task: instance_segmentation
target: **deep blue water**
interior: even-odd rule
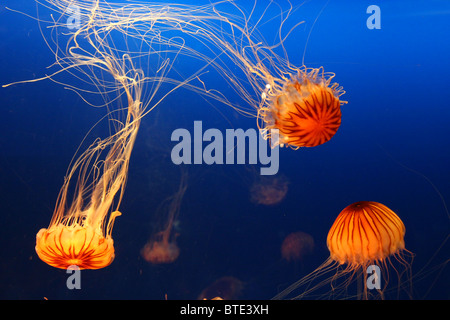
[[[436,1],[328,1],[310,1],[297,9],[289,19],[290,26],[305,20],[284,43],[292,64],[319,67],[336,74],[335,80],[345,88],[341,127],[329,143],[313,148],[285,149],[280,150],[280,172],[289,179],[289,190],[284,201],[274,206],[255,205],[250,200],[250,186],[255,176],[253,166],[233,165],[191,166],[189,185],[181,206],[178,243],[181,251],[179,258],[170,265],[152,266],[141,258],[139,251],[150,236],[156,209],[163,199],[173,193],[178,185],[178,168],[156,148],[162,145],[166,151],[171,149],[170,133],[177,128],[192,128],[194,120],[202,120],[205,128],[256,128],[256,119],[239,116],[230,108],[214,101],[208,103],[197,94],[181,89],[168,96],[159,107],[144,118],[131,160],[127,185],[121,208],[123,215],[117,219],[113,233],[117,255],[111,266],[101,270],[82,272],[82,290],[67,290],[65,271],[50,267],[40,260],[34,250],[36,232],[48,226],[67,167],[84,135],[105,113],[105,109],[92,108],[74,93],[49,80],[0,88],[0,167],[1,227],[0,298],[8,299],[165,299],[195,299],[204,288],[223,276],[234,276],[244,283],[242,299],[268,299],[321,264],[329,255],[326,245],[327,232],[340,211],[353,202],[367,200],[384,203],[400,216],[406,227],[406,248],[415,254],[412,270],[413,275],[425,267],[425,276],[413,283],[414,299],[449,299],[450,280],[445,263],[449,256],[449,246],[444,241],[449,233],[449,217],[444,204],[450,205],[450,84],[448,78],[450,71],[450,1]],[[43,77],[55,59],[44,41],[35,20],[4,8],[8,7],[36,16],[36,8],[32,1],[5,0],[0,6],[0,84]],[[300,263],[288,264],[281,259],[280,247],[285,235],[295,231],[310,233],[316,242],[314,252]],[[381,30],[370,30],[366,27],[367,7],[373,3],[381,7]],[[261,31],[273,38],[271,27],[263,26]],[[250,2],[238,1],[248,11],[251,7]],[[224,87],[224,93],[234,95],[231,89]],[[72,78],[68,75],[63,77],[69,84]],[[183,69],[182,58],[176,68]]]

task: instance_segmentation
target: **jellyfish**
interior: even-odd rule
[[[24,83],[50,79],[75,92],[89,104],[99,106],[90,100],[91,94],[102,99],[102,106],[108,111],[104,118],[108,120],[109,134],[106,138],[97,137],[82,154],[71,163],[60,191],[52,218],[48,227],[40,229],[36,236],[36,252],[40,259],[51,266],[64,269],[76,264],[80,269],[98,269],[106,267],[111,264],[115,257],[114,243],[112,233],[115,219],[122,214],[119,210],[122,201],[128,174],[130,159],[142,117],[161,103],[168,94],[191,80],[196,76],[169,79],[168,75],[178,54],[177,50],[169,50],[162,47],[171,41],[158,36],[150,40],[143,38],[126,38],[128,29],[140,30],[136,25],[128,24],[126,28],[116,21],[128,21],[133,12],[123,8],[120,15],[113,14],[117,10],[105,2],[59,1],[49,1],[49,8],[60,14],[61,18],[52,20],[50,27],[51,33],[46,43],[56,45],[52,48],[56,61],[53,66],[60,68],[50,75],[34,80],[20,82]],[[73,18],[69,6],[77,6],[78,28],[67,30],[61,21],[68,21]],[[74,75],[74,84],[64,83],[57,78],[64,73]],[[157,92],[163,83],[173,84],[161,97],[157,97]],[[164,19],[164,11],[159,12],[153,11],[147,14]],[[164,232],[160,244],[165,245],[168,239]],[[139,50],[135,50],[130,47],[140,40]],[[173,255],[178,251],[172,245],[168,245]],[[78,150],[88,141],[89,133],[84,139]],[[91,84],[93,89],[87,89],[85,84]],[[125,43],[120,43],[120,35]],[[148,32],[152,30],[150,25]]]
[[[298,231],[299,232],[294,232],[287,235],[283,241],[281,248],[281,254],[284,259],[289,262],[292,261],[299,261],[303,259],[307,255],[311,253],[314,249],[314,240],[311,235],[304,232]]]
[[[329,231],[327,238],[327,246],[330,252],[330,257],[314,271],[289,287],[275,297],[277,299],[286,297],[294,290],[306,288],[302,294],[295,296],[296,299],[303,298],[328,283],[331,284],[333,294],[338,294],[340,290],[346,290],[356,277],[357,280],[357,299],[367,299],[372,296],[377,296],[383,300],[384,292],[389,282],[389,267],[398,272],[399,284],[404,273],[410,274],[410,261],[407,256],[412,257],[411,253],[406,249],[404,241],[405,227],[401,219],[390,209],[381,203],[369,201],[360,201],[347,206],[338,216]],[[314,285],[315,280],[325,277],[332,270],[337,270],[335,274]],[[403,267],[401,272],[394,264],[394,259]],[[411,294],[406,286],[405,291]]]
[[[336,133],[341,123],[341,111],[340,107],[343,103],[340,99],[342,92],[337,83],[331,84],[332,76],[325,75],[322,68],[317,69],[304,67],[299,69],[297,75],[293,76],[285,82],[282,89],[272,95],[267,105],[263,107],[259,110],[259,115],[262,119],[266,130],[279,129],[279,141],[280,145],[287,145],[293,148],[306,147],[314,147],[322,144],[330,140]]]
[[[316,147],[329,141],[336,133],[341,123],[341,105],[348,103],[340,98],[345,92],[341,86],[333,81],[335,73],[325,72],[323,67],[313,67],[297,66],[290,62],[283,43],[291,32],[304,21],[299,22],[283,35],[283,28],[294,8],[281,9],[276,43],[270,45],[258,29],[266,23],[274,24],[276,17],[270,16],[266,17],[274,4],[271,0],[262,11],[261,15],[252,22],[256,14],[253,10],[249,16],[234,2],[219,2],[201,6],[165,5],[148,4],[130,1],[124,8],[119,4],[104,5],[96,2],[96,10],[101,12],[100,17],[105,20],[104,31],[119,30],[129,37],[141,41],[164,43],[177,51],[183,58],[184,64],[190,64],[191,59],[205,63],[204,72],[195,77],[197,84],[187,83],[185,87],[232,107],[237,112],[257,119],[257,125],[263,137],[272,141],[271,146],[284,146],[296,149],[303,147]],[[206,68],[214,68],[245,103],[238,103],[209,84]],[[49,1],[60,9],[72,2],[56,0]],[[82,12],[90,12],[90,5],[79,3]]]
[[[280,13],[280,20],[277,35],[280,39],[274,44],[268,44],[266,39],[262,36],[258,28],[266,23],[274,24],[274,17],[265,17],[274,2],[269,2],[260,17],[256,18],[253,25],[251,19],[255,14],[254,9],[247,18],[244,10],[233,2],[219,3],[208,6],[190,7],[191,11],[183,11],[176,8],[168,8],[177,19],[166,20],[171,32],[179,31],[184,35],[190,36],[189,40],[196,41],[196,45],[182,47],[181,51],[185,56],[205,61],[221,75],[229,85],[244,100],[244,105],[236,103],[217,90],[209,87],[207,82],[197,78],[204,87],[202,93],[232,107],[238,112],[244,115],[257,118],[257,124],[263,137],[272,140],[271,146],[283,146],[295,149],[302,147],[314,147],[324,144],[335,135],[341,124],[341,106],[347,102],[340,99],[345,92],[341,86],[333,81],[335,73],[325,72],[323,67],[296,66],[290,62],[283,44],[289,34],[304,21],[298,23],[282,37],[282,28],[292,12],[292,7]],[[229,13],[219,8],[221,5],[230,6]],[[195,50],[194,47],[205,48]]]
[[[242,92],[245,99],[254,107],[258,121],[258,127],[265,138],[272,140],[271,146],[289,147],[296,149],[303,147],[314,147],[324,144],[335,135],[341,124],[341,106],[347,102],[339,99],[345,92],[339,84],[332,81],[336,74],[325,72],[323,67],[315,68],[303,66],[295,67],[286,59],[281,58],[260,39],[252,38],[253,34],[248,33],[247,27],[239,29],[234,23],[232,29],[238,29],[245,40],[245,49],[238,46],[230,50],[234,55],[233,60],[247,76],[252,85],[254,92],[250,100],[250,93]],[[225,47],[230,48],[229,43]],[[278,132],[274,136],[272,132]],[[282,46],[282,39],[279,45]]]
[[[253,183],[250,188],[251,200],[252,203],[265,205],[269,206],[278,204],[284,199],[287,193],[289,183],[287,179],[284,175],[279,175],[275,176],[259,176]]]
[[[225,276],[218,279],[202,291],[197,300],[234,300],[240,297],[244,288],[244,283],[240,280],[233,276]]]
[[[232,106],[235,104],[218,91],[209,89],[207,83],[202,80],[207,73],[206,68],[211,67],[218,71],[251,108],[235,106],[240,113],[257,117],[260,129],[265,138],[270,138],[272,129],[280,130],[280,139],[272,144],[297,148],[301,146],[313,146],[331,137],[333,129],[329,117],[338,114],[333,108],[344,103],[338,99],[343,93],[342,88],[330,82],[335,75],[318,70],[292,66],[287,58],[275,54],[274,48],[284,48],[280,30],[280,42],[270,46],[260,35],[257,28],[263,17],[253,26],[240,8],[231,3],[233,11],[242,13],[242,17],[217,9],[220,3],[197,7],[177,5],[169,6],[128,2],[124,5],[116,3],[55,0],[48,0],[46,7],[60,14],[60,18],[51,20],[49,46],[56,45],[52,50],[57,61],[52,65],[60,69],[50,75],[27,82],[50,79],[77,93],[85,101],[93,105],[86,96],[97,93],[104,101],[111,130],[110,137],[95,140],[84,153],[70,165],[49,226],[39,231],[36,238],[36,252],[43,261],[60,269],[75,263],[83,268],[101,268],[110,264],[114,258],[113,240],[111,235],[115,219],[120,213],[119,209],[125,188],[130,158],[142,117],[159,105],[167,95],[182,86]],[[193,58],[204,62],[204,66],[187,76],[175,72],[169,77],[174,61],[182,57],[186,59]],[[73,74],[79,85],[62,82],[56,78],[63,73]],[[160,99],[156,94],[163,83],[173,85]],[[80,25],[67,31],[65,21],[71,21],[75,18]],[[246,75],[246,82],[234,73],[235,67]],[[192,39],[201,44],[203,49],[193,50],[197,43],[190,45]],[[69,203],[70,190],[74,191],[73,202]],[[71,16],[73,7],[77,8],[76,17]],[[93,90],[85,87],[91,83]],[[184,36],[190,36],[189,42]]]
[[[302,60],[302,66],[295,66],[289,59],[284,43],[293,30],[305,21],[300,21],[284,33],[283,29],[293,11],[293,7],[281,8],[279,16],[268,16],[276,4],[272,1],[268,1],[265,7],[261,4],[255,5],[249,16],[234,2],[220,1],[206,5],[159,5],[128,1],[126,6],[112,3],[107,6],[100,2],[95,3],[96,11],[101,13],[100,17],[106,21],[103,25],[104,31],[119,30],[131,38],[141,41],[164,43],[181,55],[185,64],[193,64],[199,61],[205,63],[203,70],[195,79],[198,83],[188,82],[185,87],[231,107],[239,113],[257,119],[257,125],[263,137],[272,141],[271,146],[283,146],[295,149],[302,147],[314,147],[324,144],[335,135],[341,124],[341,106],[347,102],[340,99],[345,92],[339,84],[333,81],[335,74],[324,70],[323,66],[307,67]],[[221,92],[220,88],[214,88],[207,76],[210,72],[207,68],[212,68],[227,82],[229,86],[243,101],[239,102]],[[272,29],[276,32],[277,42],[269,44],[259,28],[269,23],[280,27]],[[73,2],[57,0],[48,0],[61,10]],[[81,12],[91,12],[89,4],[81,2],[75,4],[81,8]],[[256,11],[259,6],[262,13],[258,17]]]
[[[124,123],[115,118],[114,124],[119,131],[104,139],[97,139],[73,164],[69,171],[59,195],[54,213],[48,228],[43,228],[36,234],[36,252],[41,260],[54,267],[65,269],[72,265],[76,265],[81,269],[98,269],[103,268],[111,264],[115,257],[112,233],[115,218],[121,215],[119,208],[126,182],[130,158],[139,127],[143,109],[139,98],[142,84],[138,72],[131,77],[120,74],[113,74],[117,78],[122,77],[120,81],[128,100],[128,113]],[[78,177],[72,204],[68,205],[68,196],[71,182]],[[110,213],[111,208],[118,192],[120,191],[116,208]],[[105,158],[101,160],[101,154],[104,149],[109,150]]]
[[[178,258],[180,251],[177,245],[176,240],[178,234],[174,232],[173,228],[175,221],[177,221],[183,197],[187,189],[187,172],[183,169],[182,172],[180,182],[177,192],[173,195],[165,200],[157,211],[158,213],[166,209],[165,204],[168,204],[167,209],[167,221],[165,222],[166,226],[164,230],[158,232],[150,238],[141,250],[141,256],[148,262],[154,264],[166,264],[174,262]]]
[[[166,264],[174,262],[178,257],[180,252],[179,248],[176,243],[175,237],[169,243],[169,239],[166,236],[167,232],[163,231],[154,236],[154,238],[144,245],[144,246],[141,250],[141,256],[148,262],[154,264]]]
[[[392,255],[395,255],[405,249],[404,237],[405,233],[405,226],[398,216],[391,209],[380,203],[365,201],[361,201],[353,204],[345,208],[339,215],[329,231],[327,239],[327,245],[330,251],[331,258],[341,264],[347,264],[352,267],[361,265],[365,265],[370,262],[378,261],[382,261]]]

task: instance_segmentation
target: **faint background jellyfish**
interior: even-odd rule
[[[176,239],[178,235],[174,230],[174,225],[177,223],[181,204],[185,193],[187,189],[187,180],[188,176],[186,171],[183,168],[182,171],[179,186],[177,192],[163,201],[156,211],[156,214],[159,218],[164,217],[164,229],[158,231],[153,235],[150,238],[141,250],[141,256],[148,262],[154,264],[166,264],[174,262],[178,257],[180,253],[180,250],[176,243]]]
[[[231,276],[225,276],[218,279],[202,291],[198,297],[198,300],[233,300],[238,299],[241,295],[244,288],[244,283],[240,280],[235,277]]]
[[[288,234],[283,241],[281,248],[281,255],[283,259],[289,262],[294,261],[299,261],[303,259],[307,255],[311,254],[314,249],[314,241],[313,237],[309,234],[304,232],[299,231]]]
[[[289,183],[288,178],[281,174],[271,176],[259,176],[255,179],[250,188],[250,198],[252,203],[270,206],[271,205],[275,205],[283,201],[288,191],[288,185]]]
[[[412,254],[406,249],[404,243],[405,227],[402,221],[391,209],[380,203],[368,201],[361,201],[348,206],[338,215],[327,236],[327,245],[331,256],[318,268],[277,295],[275,299],[285,298],[295,290],[305,290],[294,299],[306,298],[311,293],[319,294],[316,291],[327,284],[331,284],[331,291],[326,292],[325,296],[333,295],[337,297],[344,292],[348,293],[350,286],[356,282],[356,295],[352,296],[359,299],[367,299],[371,297],[383,299],[387,287],[391,279],[390,274],[391,269],[397,273],[398,279],[397,292],[405,291],[409,298],[411,294],[410,273],[410,263],[408,256],[412,258]],[[404,284],[401,280],[405,274],[408,279]],[[402,268],[395,266],[393,260],[399,263]],[[334,275],[327,277],[332,271],[336,271]]]

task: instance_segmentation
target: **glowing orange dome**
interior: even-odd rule
[[[109,236],[104,237],[101,232],[88,226],[81,226],[78,224],[68,226],[61,223],[52,226],[47,229],[42,229],[37,233],[36,240],[36,252],[41,260],[54,267],[65,269],[72,265],[76,265],[81,269],[98,269],[103,268],[111,264],[115,256],[114,252],[113,239]]]
[[[341,122],[341,114],[340,105],[344,103],[338,99],[343,92],[337,84],[329,85],[333,76],[324,77],[322,68],[309,70],[299,72],[299,76],[294,77],[285,84],[282,91],[277,94],[272,100],[272,106],[268,115],[272,123],[267,128],[274,128],[279,130],[280,145],[289,145],[295,148],[302,147],[314,147],[329,141],[335,134],[340,126]]]
[[[342,264],[346,263],[352,265],[364,265],[372,261],[381,261],[405,248],[404,240],[405,230],[404,224],[401,220],[391,209],[380,203],[368,201],[361,201],[348,206],[340,213],[329,231],[327,239],[327,244],[332,259]]]

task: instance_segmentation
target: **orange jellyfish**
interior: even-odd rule
[[[103,140],[98,139],[77,159],[69,170],[59,195],[56,207],[49,227],[41,229],[36,236],[36,252],[41,260],[54,267],[65,269],[72,265],[76,265],[81,269],[96,269],[103,268],[111,264],[115,256],[112,236],[111,236],[115,218],[121,214],[118,210],[122,198],[127,177],[130,157],[138,131],[143,110],[142,105],[130,90],[137,92],[142,91],[141,84],[127,76],[122,79],[124,83],[124,89],[129,101],[127,119],[122,123],[117,119],[113,120],[118,132]],[[67,206],[69,190],[74,179],[78,179],[76,185],[74,197],[71,205]],[[101,154],[104,149],[109,150],[104,159],[100,159]],[[116,199],[116,210],[109,211],[114,204]],[[117,193],[121,196],[116,198]]]
[[[380,203],[365,201],[361,201],[353,204],[345,208],[339,215],[329,231],[327,239],[327,245],[330,251],[331,258],[341,264],[347,264],[352,268],[363,266],[379,261],[384,261],[390,256],[398,254],[405,249],[404,239],[405,231],[405,227],[402,221],[391,209]]]
[[[54,65],[62,68],[51,75],[27,82],[33,82],[49,78],[57,82],[54,78],[65,70],[83,83],[80,89],[75,85],[64,85],[77,93],[87,102],[91,104],[84,95],[97,94],[108,111],[104,118],[109,120],[109,129],[107,138],[97,137],[84,153],[71,163],[58,197],[56,207],[49,226],[40,230],[36,236],[36,251],[40,259],[51,266],[65,269],[72,265],[76,265],[81,269],[97,269],[106,267],[114,260],[115,254],[112,233],[115,218],[120,215],[119,209],[123,196],[127,180],[130,159],[142,117],[159,104],[169,93],[188,81],[186,76],[181,81],[171,80],[176,86],[159,98],[154,98],[162,83],[166,81],[177,53],[173,51],[166,51],[156,44],[157,38],[150,42],[141,38],[140,52],[115,47],[112,30],[126,34],[116,22],[126,18],[109,14],[111,9],[109,5],[98,3],[93,7],[78,1],[80,27],[67,31],[71,34],[63,48],[58,45],[64,41],[45,41],[55,45],[54,52],[56,60]],[[57,21],[66,20],[64,15],[71,14],[67,8],[68,2],[54,2],[54,10],[63,16],[54,20],[53,31],[65,26]],[[91,83],[98,92],[87,89],[84,83]],[[153,65],[145,71],[138,66],[149,65]],[[124,12],[126,17],[131,12]],[[163,236],[163,244],[167,238]],[[62,34],[55,31],[55,35]],[[70,197],[73,193],[72,203]],[[129,43],[124,44],[128,48]]]
[[[272,141],[272,147],[279,145],[296,149],[302,147],[315,147],[328,141],[335,135],[341,124],[341,105],[347,102],[339,99],[345,92],[338,83],[331,83],[335,75],[329,72],[325,72],[323,67],[309,68],[304,65],[296,66],[289,61],[284,43],[287,37],[302,21],[298,23],[284,34],[283,27],[293,11],[292,7],[284,9],[280,7],[279,16],[268,16],[274,3],[270,1],[257,19],[255,11],[246,17],[246,11],[233,2],[222,1],[203,6],[189,6],[189,10],[183,6],[165,6],[138,4],[130,4],[129,8],[132,15],[121,14],[119,18],[117,9],[107,13],[104,18],[117,17],[117,21],[106,28],[126,29],[129,37],[152,42],[156,39],[178,49],[183,58],[206,62],[206,66],[214,68],[228,84],[245,102],[244,106],[229,100],[225,94],[221,93],[221,88],[210,88],[208,82],[202,80],[204,74],[195,78],[201,83],[199,88],[190,83],[187,87],[230,106],[240,113],[257,118],[257,124],[263,137]],[[258,27],[269,23],[273,25],[276,18],[280,18],[278,28],[273,28],[274,34],[278,40],[269,44]],[[134,24],[148,24],[149,28],[143,34],[140,28],[132,28]],[[178,37],[173,34],[178,31],[182,33],[181,38],[190,37],[189,41],[175,41]],[[157,15],[150,13],[158,10],[162,11]],[[228,7],[227,11],[221,10],[221,6]]]
[[[368,201],[361,201],[348,206],[340,213],[329,231],[327,239],[327,245],[331,256],[318,268],[279,294],[274,298],[284,298],[294,290],[307,286],[304,292],[294,298],[302,298],[326,284],[331,283],[332,293],[337,294],[341,290],[347,290],[356,274],[358,289],[357,298],[367,299],[378,294],[379,298],[384,298],[384,292],[389,282],[389,266],[393,265],[393,260],[398,261],[405,269],[402,273],[395,267],[391,268],[398,272],[399,286],[401,286],[401,278],[404,272],[410,271],[410,262],[406,258],[409,252],[405,247],[404,239],[405,227],[401,219],[391,209],[380,203]],[[311,283],[333,270],[337,270],[336,274],[315,285]],[[404,287],[409,295],[408,289]]]
[[[117,133],[103,140],[97,140],[82,154],[69,171],[59,195],[55,211],[49,226],[40,230],[36,236],[36,252],[41,260],[54,267],[65,269],[72,265],[76,265],[81,269],[96,269],[103,268],[111,264],[115,257],[113,240],[111,236],[115,218],[121,214],[117,209],[110,213],[110,209],[118,192],[120,192],[120,198],[115,208],[119,207],[127,177],[129,161],[140,123],[140,110],[139,103],[132,101],[130,106],[128,119]],[[78,178],[75,195],[72,204],[67,208],[68,195],[71,184],[73,178]],[[98,159],[102,151],[109,148],[109,152],[103,162]],[[92,179],[92,183],[87,183],[88,179]]]
[[[250,108],[228,100],[218,89],[207,89],[205,94],[230,106],[240,113],[258,118],[257,123],[263,137],[272,141],[272,147],[279,145],[297,149],[301,147],[315,147],[328,141],[335,135],[341,124],[341,106],[346,102],[339,99],[345,92],[338,83],[331,83],[335,75],[329,72],[325,72],[323,67],[309,68],[304,65],[296,66],[289,61],[284,43],[288,35],[303,22],[299,22],[283,36],[283,28],[292,11],[292,7],[285,10],[280,8],[279,28],[273,28],[278,42],[270,43],[263,37],[258,27],[267,23],[274,24],[275,17],[267,16],[273,3],[269,2],[258,18],[254,17],[255,11],[246,17],[245,11],[236,4],[227,2],[194,8],[206,19],[195,19],[192,15],[193,10],[176,12],[178,19],[184,20],[183,24],[170,20],[164,22],[171,25],[171,31],[178,30],[198,41],[199,46],[205,46],[205,50],[194,51],[193,47],[185,48],[186,56],[208,61],[209,65],[216,69],[219,73]],[[221,5],[230,6],[228,13],[220,9]],[[199,79],[206,89],[207,84]]]
[[[286,177],[282,175],[277,176],[259,176],[256,181],[254,181],[250,188],[251,200],[254,204],[270,205],[274,205],[280,203],[285,197],[288,191],[288,185],[289,183]]]
[[[298,231],[300,232],[294,232],[287,235],[282,244],[281,249],[281,254],[284,260],[289,261],[287,262],[294,261],[299,261],[303,259],[307,255],[311,253],[314,249],[314,240],[312,236],[306,233]]]
[[[298,68],[298,74],[291,77],[278,92],[274,92],[267,105],[259,110],[259,115],[262,119],[265,125],[265,130],[279,129],[279,144],[290,146],[295,149],[301,147],[314,147],[322,144],[328,141],[334,136],[341,124],[341,111],[340,107],[344,102],[340,101],[340,97],[343,93],[336,82],[331,85],[331,81],[334,75],[328,75],[324,73],[323,68],[311,69],[305,68]]]
[[[157,213],[166,209],[166,205],[168,202],[168,214],[165,229],[156,233],[150,239],[141,250],[141,256],[148,262],[154,264],[166,264],[174,262],[178,258],[180,251],[176,241],[177,234],[172,230],[175,222],[178,217],[182,200],[187,189],[187,173],[183,170],[178,190],[175,194],[165,200],[159,208],[158,207]]]

